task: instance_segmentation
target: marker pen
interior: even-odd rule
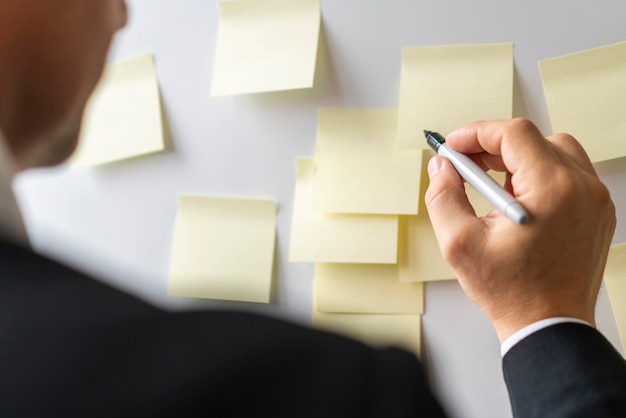
[[[529,215],[517,200],[497,183],[496,181],[487,174],[472,160],[464,154],[454,150],[445,143],[445,138],[438,133],[424,130],[425,137],[430,147],[440,156],[447,158],[452,164],[460,175],[464,179],[470,184],[498,210],[508,218],[520,225],[526,224],[529,220]]]

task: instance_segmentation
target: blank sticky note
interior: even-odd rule
[[[626,243],[617,245],[611,247],[604,275],[605,282],[621,340],[624,355],[626,356]]]
[[[163,123],[159,88],[152,55],[145,54],[139,56],[107,65],[102,77],[87,106],[84,117],[80,141],[71,162],[72,167],[83,167],[103,164],[164,150]]]
[[[427,213],[424,212],[414,216],[402,216],[400,220],[398,255],[399,279],[404,282],[417,281],[421,282],[456,279],[456,275],[442,255]]]
[[[417,314],[338,314],[314,312],[313,319],[313,327],[358,340],[364,343],[377,348],[398,347],[419,355],[421,346],[421,315]]]
[[[476,120],[495,119],[507,119],[512,117],[514,64],[512,44],[480,44],[478,45],[460,45],[405,47],[402,52],[401,84],[400,93],[398,127],[398,141],[400,148],[427,148],[423,133],[424,129],[437,131],[444,135],[459,127]]]
[[[429,185],[429,180],[426,171],[427,161],[434,153],[426,151],[424,155],[422,182],[420,188],[422,197],[419,214],[415,216],[400,216],[398,255],[399,276],[401,281],[432,281],[456,279],[456,274],[442,256],[423,197]],[[478,216],[484,216],[493,210],[493,206],[470,185],[465,182],[465,187],[468,198]],[[505,173],[489,172],[492,177],[502,185],[505,178]]]
[[[219,23],[211,95],[215,96],[309,88],[313,86],[321,17],[319,0],[250,0],[219,3]]]
[[[319,109],[319,115],[315,159],[314,210],[334,213],[390,214],[416,214],[418,209],[419,189],[422,157],[420,150],[399,150],[397,146],[397,110],[377,109]]]
[[[320,312],[335,313],[423,313],[424,298],[423,293],[424,289],[422,283],[404,283],[399,281],[398,266],[391,264],[341,264],[317,263],[314,283],[315,303],[315,309]]]
[[[169,280],[169,295],[178,296],[269,303],[274,253],[276,222],[276,204],[272,201],[191,196],[180,196],[178,200],[178,211],[176,219]]]
[[[580,141],[593,162],[597,162],[626,156],[626,120],[623,116],[626,112],[626,42],[602,47],[541,61],[539,65],[553,132],[568,132]]]
[[[296,184],[293,207],[289,260],[293,262],[363,263],[397,263],[398,215],[353,215],[329,214],[313,211],[313,187],[314,163],[312,159],[298,159],[296,163]]]

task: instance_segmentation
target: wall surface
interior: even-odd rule
[[[443,0],[322,0],[323,28],[314,89],[287,92],[214,98],[209,96],[217,25],[217,2],[206,0],[129,0],[130,23],[116,40],[110,56],[112,60],[148,51],[154,54],[173,147],[167,152],[94,169],[71,171],[66,166],[23,174],[16,187],[36,249],[96,275],[104,281],[171,310],[215,307],[254,310],[309,325],[311,316],[313,265],[287,262],[296,157],[312,156],[318,107],[397,108],[402,46],[507,42],[515,43],[516,92],[515,115],[532,118],[547,135],[551,130],[536,61],[564,54],[626,40],[626,3],[612,0],[579,1]],[[176,207],[176,195],[180,193],[267,198],[279,203],[276,273],[272,304],[262,306],[167,297],[166,293],[170,251]],[[452,417],[501,418],[511,415],[500,367],[499,345],[494,331],[479,310],[469,301],[455,281],[427,284],[426,312],[423,318],[424,361],[434,389]],[[626,242],[626,158],[596,166],[612,193],[618,209],[618,228],[613,243]],[[604,288],[598,306],[598,326],[617,347],[621,345]]]

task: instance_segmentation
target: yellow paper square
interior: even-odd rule
[[[400,93],[398,127],[398,141],[400,148],[427,148],[423,133],[424,129],[437,131],[445,136],[453,130],[475,120],[494,119],[507,119],[512,117],[514,64],[513,63],[513,44],[481,44],[477,45],[460,45],[405,47],[402,52],[401,86]]]
[[[307,88],[312,87],[316,62],[321,18],[320,5],[319,0],[269,0],[257,1],[219,2],[219,21],[211,96],[217,96]]]
[[[276,203],[271,201],[190,196],[179,196],[169,279],[169,295],[178,296],[269,303],[274,253],[276,222]]]
[[[400,221],[398,256],[399,277],[402,282],[420,282],[446,280],[456,279],[456,274],[444,259],[439,248],[428,214],[425,212],[415,216],[401,216]]]
[[[615,245],[611,247],[604,275],[605,282],[621,340],[624,355],[626,356],[626,242],[625,244]]]
[[[292,219],[289,260],[293,262],[363,263],[396,263],[397,259],[398,215],[353,215],[327,214],[313,211],[313,187],[314,163],[312,159],[298,159],[296,166],[297,170]]]
[[[377,348],[394,347],[402,348],[419,356],[421,345],[421,314],[338,314],[314,312],[312,325],[316,328],[358,340],[364,343]]]
[[[99,165],[164,150],[163,122],[159,89],[152,54],[146,54],[107,65],[100,81],[86,108],[80,140],[71,162],[72,167],[82,167]]]
[[[456,279],[456,274],[442,256],[423,197],[430,183],[426,172],[427,160],[435,154],[431,151],[425,151],[424,156],[421,190],[421,200],[419,214],[415,216],[400,216],[398,255],[399,276],[401,281],[434,281]],[[493,206],[470,185],[465,183],[466,192],[469,200],[478,216],[484,216],[493,210]],[[505,178],[505,173],[489,172],[492,177],[502,185]]]
[[[568,132],[580,141],[593,162],[597,162],[626,156],[626,119],[623,115],[626,111],[626,41],[611,45],[541,61],[539,64],[553,132]]]
[[[398,150],[397,145],[397,110],[377,109],[320,109],[315,157],[314,210],[333,213],[388,214],[416,214],[418,209],[419,189],[422,157],[420,150]]]
[[[320,312],[335,313],[423,313],[424,299],[424,288],[422,283],[404,283],[399,281],[398,266],[393,264],[341,264],[317,263],[314,285],[315,299],[315,309]]]

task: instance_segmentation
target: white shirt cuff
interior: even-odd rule
[[[587,322],[576,318],[564,317],[555,317],[541,320],[531,324],[519,330],[507,338],[501,345],[501,356],[504,357],[507,352],[514,346],[522,340],[532,334],[540,330],[556,324],[565,323],[576,323],[591,326],[593,326]]]

